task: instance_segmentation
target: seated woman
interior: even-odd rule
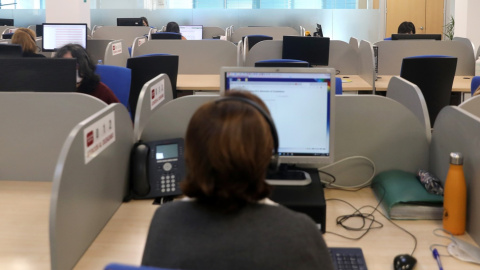
[[[13,44],[17,44],[21,45],[23,53],[22,54],[23,57],[41,57],[45,58],[45,56],[41,54],[37,54],[38,48],[36,42],[36,35],[34,31],[30,29],[26,28],[17,28],[12,37],[11,43]]]
[[[169,22],[166,27],[165,32],[166,32],[180,33],[181,35],[180,31],[180,28],[178,24],[179,23],[173,22]],[[186,39],[182,34],[182,40],[186,40]]]
[[[75,44],[68,44],[60,48],[56,53],[55,58],[76,58],[77,64],[77,92],[88,94],[98,98],[108,104],[120,102],[110,88],[100,81],[100,77],[95,73],[96,65],[92,61],[86,50],[81,45]]]
[[[198,109],[190,120],[185,139],[185,157],[188,174],[181,184],[182,191],[188,198],[165,204],[157,209],[152,220],[142,260],[142,265],[176,269],[207,269],[211,270],[246,269],[280,270],[285,269],[333,269],[328,249],[316,224],[307,215],[292,211],[269,200],[271,187],[265,181],[266,172],[271,160],[275,138],[268,110],[265,105],[256,95],[243,91],[230,91],[225,98],[205,104]]]
[[[399,25],[397,33],[400,34],[414,34],[416,33],[414,24],[412,22],[404,21]]]

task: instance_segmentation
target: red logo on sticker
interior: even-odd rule
[[[89,131],[91,132],[88,132],[86,136],[87,142],[87,147],[91,146],[94,142],[94,135],[93,131]]]
[[[115,52],[115,45],[113,45],[112,48]]]
[[[154,99],[155,97],[155,89],[152,89],[151,92],[151,98]]]

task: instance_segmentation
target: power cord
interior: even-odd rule
[[[326,166],[317,169],[322,183],[324,183],[327,188],[333,187],[349,189],[356,188],[361,188],[366,186],[370,184],[376,172],[375,163],[370,159],[364,156],[352,156],[340,160]],[[357,167],[359,167],[358,162],[364,160],[362,161],[367,161],[371,168],[371,174],[368,179],[359,183],[350,183],[352,182],[347,180],[342,183],[338,181],[337,182],[338,178],[333,175],[344,173],[350,169]],[[324,174],[330,177],[330,180],[325,180],[322,174]],[[332,172],[328,172],[329,168]],[[351,175],[347,178],[350,179]]]

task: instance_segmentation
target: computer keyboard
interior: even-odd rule
[[[361,248],[329,248],[334,267],[337,270],[367,270],[365,259]]]
[[[266,179],[267,182],[272,185],[296,186],[303,186],[307,185],[311,183],[311,178],[309,174],[304,171],[298,170],[288,170],[284,169],[278,171],[274,173],[268,173]]]

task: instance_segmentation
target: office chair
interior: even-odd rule
[[[480,85],[480,76],[475,76],[472,78],[471,85],[471,94],[473,97],[473,95],[476,90]]]
[[[132,119],[135,119],[135,115],[138,98],[144,84],[160,74],[164,73],[168,75],[171,82],[173,94],[173,98],[176,98],[176,87],[179,63],[179,55],[159,54],[149,54],[127,59],[127,68],[132,69],[132,78],[130,91],[129,102]]]
[[[138,266],[128,265],[117,263],[110,263],[103,269],[106,270],[170,270],[165,268],[160,268],[148,266]]]
[[[450,105],[452,87],[456,69],[457,62],[457,58],[455,57],[439,55],[425,55],[423,56],[416,56],[404,58],[402,62],[401,72],[400,76],[405,79],[413,83],[419,87],[425,99],[428,110],[431,126],[433,127],[436,118],[441,109],[446,106]]]
[[[100,76],[102,82],[108,86],[114,93],[121,103],[130,111],[129,101],[132,73],[131,69],[123,67],[107,65],[97,65],[96,69],[96,73]]]
[[[159,39],[182,39],[182,35],[180,33],[170,32],[157,32],[151,34],[151,38],[152,40]]]

